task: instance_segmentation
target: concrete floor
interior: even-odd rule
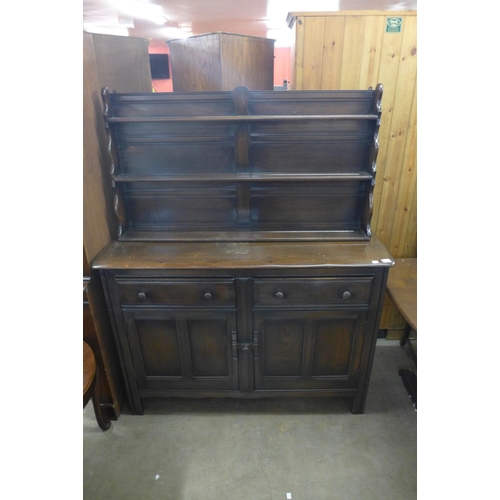
[[[364,415],[351,415],[347,401],[336,399],[296,399],[248,400],[226,399],[188,400],[178,399],[145,401],[145,415],[134,416],[125,411],[107,432],[102,432],[96,424],[91,403],[83,410],[83,498],[90,500],[184,500],[285,500],[289,497],[293,500],[411,500],[417,498],[417,414],[398,374],[398,368],[412,367],[412,361],[396,341],[379,340]]]

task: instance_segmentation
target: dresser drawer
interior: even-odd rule
[[[253,283],[253,304],[255,308],[303,306],[307,307],[339,305],[369,305],[372,277],[360,277],[358,278],[331,278],[281,279],[255,279]]]
[[[187,280],[157,279],[151,280],[129,279],[117,279],[117,286],[120,303],[124,305],[155,305],[180,306],[213,307],[235,307],[235,291],[234,279],[210,280]]]

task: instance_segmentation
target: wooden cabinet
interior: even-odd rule
[[[99,274],[89,266],[97,254],[115,236],[117,223],[113,213],[113,201],[112,180],[109,175],[109,166],[107,162],[107,145],[105,125],[101,117],[104,111],[101,95],[102,86],[108,85],[121,92],[134,91],[146,92],[152,88],[146,39],[83,33],[83,287],[84,291],[83,310],[83,338],[93,350],[100,373],[99,379],[102,410],[112,419],[117,419],[120,415],[125,394],[125,389],[101,281]]]
[[[216,32],[168,42],[171,58],[173,87],[173,91],[214,91],[225,90],[230,91],[239,86],[245,86],[252,90],[273,90],[274,80],[274,40],[265,38],[220,32]]]
[[[121,94],[103,90],[118,232],[115,240],[106,246],[93,262],[94,270],[101,272],[132,412],[143,413],[143,400],[149,397],[185,397],[226,396],[246,398],[285,396],[338,396],[350,399],[352,413],[363,413],[365,404],[387,274],[394,260],[379,240],[371,235],[370,225],[382,87],[373,90],[350,92],[266,92],[237,88],[234,92],[151,94]]]
[[[179,310],[146,310],[137,308],[123,310],[126,338],[131,347],[138,389],[156,389],[168,391],[183,390],[203,390],[238,389],[238,379],[232,356],[232,334],[236,332],[236,321],[235,312],[196,310],[183,311]]]
[[[255,390],[316,389],[330,390],[343,389],[355,389],[360,360],[361,346],[364,335],[364,323],[366,316],[364,311],[342,311],[331,309],[318,311],[295,310],[291,311],[280,310],[261,312],[256,312],[253,317],[256,336],[259,340],[259,349],[256,357]]]
[[[93,264],[101,271],[114,321],[116,338],[128,386],[132,412],[143,413],[143,398],[159,396],[219,396],[248,397],[321,395],[351,398],[353,413],[363,412],[371,363],[374,352],[381,301],[391,257],[375,237],[368,242],[359,243],[317,242],[115,242],[103,250]]]

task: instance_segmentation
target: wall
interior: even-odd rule
[[[290,70],[291,72],[290,63],[290,47],[275,47],[274,52],[274,85],[279,86],[283,85],[284,80],[290,81]]]
[[[152,80],[152,87],[155,92],[173,92],[173,82],[171,77],[170,79]],[[148,48],[149,54],[170,54],[168,46],[165,41],[164,46],[156,44],[150,44]],[[172,69],[170,66],[170,75],[172,75]],[[169,65],[170,63],[170,57],[169,59]]]

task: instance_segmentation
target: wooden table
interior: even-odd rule
[[[417,258],[400,258],[395,260],[395,266],[390,270],[387,285],[387,292],[393,301],[395,305],[406,321],[406,325],[400,341],[401,346],[407,345],[410,355],[416,366],[417,364],[417,357],[416,350],[409,338],[411,332],[417,332]],[[403,370],[398,371],[403,381],[416,408],[416,400],[417,386],[416,373],[412,370]]]

